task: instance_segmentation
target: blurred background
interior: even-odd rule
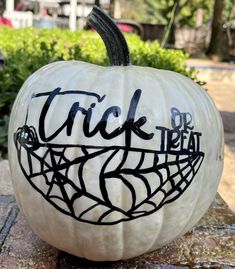
[[[86,24],[86,18],[95,3],[103,9],[112,17],[117,20],[119,26],[122,31],[127,32],[136,33],[144,40],[158,40],[165,47],[171,47],[184,50],[192,55],[197,55],[202,53],[223,55],[223,59],[229,61],[234,61],[235,53],[234,45],[235,39],[235,0],[160,0],[158,1],[152,0],[69,0],[0,0],[1,5],[1,9],[5,10],[3,16],[10,21],[11,25],[15,28],[20,28],[29,26],[33,26],[43,28],[68,28],[73,31],[77,29],[83,29]]]

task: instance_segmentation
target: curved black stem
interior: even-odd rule
[[[114,66],[127,66],[131,64],[129,49],[125,39],[123,35],[119,29],[114,21],[98,7],[94,6],[91,12],[88,17],[87,23],[91,26],[98,32],[105,44],[110,61],[110,64]]]

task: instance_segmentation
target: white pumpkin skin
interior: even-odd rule
[[[14,189],[17,201],[27,221],[38,236],[53,246],[77,256],[97,261],[127,259],[157,249],[185,233],[202,217],[214,199],[223,167],[223,130],[220,116],[208,94],[190,79],[173,72],[133,66],[123,67],[103,67],[75,61],[54,63],[44,67],[33,74],[24,84],[18,95],[11,113],[9,132],[9,157]],[[42,173],[35,177],[34,185],[27,180],[20,166],[13,138],[19,127],[25,126],[27,112],[27,126],[34,126],[39,143],[45,145],[31,151],[41,158],[48,149],[48,145],[74,145],[65,150],[64,156],[71,161],[86,154],[78,145],[91,146],[95,148],[114,147],[119,148],[113,159],[106,163],[105,172],[114,171],[123,159],[123,150],[126,146],[126,131],[110,139],[105,139],[99,131],[91,137],[85,137],[83,127],[85,115],[78,111],[75,118],[69,136],[65,128],[49,141],[43,141],[39,131],[39,122],[43,107],[49,95],[42,95],[59,87],[64,91],[83,91],[97,94],[101,97],[105,96],[99,103],[95,97],[82,94],[57,95],[51,102],[43,123],[46,137],[50,137],[65,121],[73,104],[78,101],[81,107],[88,109],[94,101],[90,123],[90,132],[99,123],[105,111],[112,106],[118,106],[121,111],[116,117],[109,113],[105,132],[110,133],[126,122],[130,103],[137,90],[141,90],[133,121],[136,121],[145,115],[146,121],[139,128],[147,134],[154,134],[150,140],[143,139],[132,130],[129,153],[121,168],[135,169],[139,165],[139,169],[153,167],[153,153],[148,155],[146,151],[160,151],[163,132],[156,128],[160,126],[172,130],[172,118],[171,109],[176,108],[186,116],[186,121],[191,129],[186,129],[185,138],[178,140],[179,144],[175,149],[181,156],[180,147],[186,147],[190,132],[199,132],[201,136],[194,135],[195,148],[200,149],[204,156],[199,158],[200,165],[191,182],[180,196],[151,213],[140,216],[128,220],[115,210],[98,221],[107,210],[105,206],[96,206],[79,219],[74,218],[92,205],[91,200],[83,196],[73,202],[74,215],[69,214],[63,202],[56,200],[57,206],[43,196],[49,188]],[[100,188],[100,172],[110,155],[109,151],[88,160],[83,166],[82,175],[87,193],[104,200]],[[111,204],[128,212],[132,205],[130,189],[118,178],[105,178],[105,184]],[[122,174],[134,188],[136,196],[136,205],[148,197],[146,186],[140,178]],[[160,182],[155,173],[142,174],[146,177],[152,193],[156,190]],[[78,175],[79,165],[75,166],[65,175],[78,186],[79,177]],[[24,171],[29,174],[29,162],[25,149],[21,147],[21,161]],[[41,172],[38,160],[32,159],[32,173]],[[163,200],[160,190],[152,199],[157,206]],[[42,166],[45,173],[52,166],[53,160],[47,157],[48,166]],[[175,165],[167,165],[171,175],[178,171]],[[169,181],[163,187],[167,193],[173,188]],[[141,210],[151,211],[151,204],[145,203]],[[66,187],[67,195],[71,198],[75,191]],[[140,163],[142,149],[145,153],[143,163]],[[53,190],[54,194],[60,194],[59,188]],[[182,178],[173,177],[175,184]],[[168,157],[175,161],[174,156],[169,153]],[[88,155],[92,152],[90,148],[86,148]],[[179,115],[174,123],[179,123]],[[162,173],[165,182],[167,176]],[[35,98],[38,93],[42,97]],[[181,132],[185,126],[180,127]],[[66,211],[61,213],[61,208]]]

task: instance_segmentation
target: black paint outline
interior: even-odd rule
[[[161,132],[161,143],[160,150],[143,149],[132,147],[131,138],[133,134],[145,140],[151,140],[155,133],[145,133],[141,128],[148,121],[145,116],[135,119],[136,112],[141,95],[141,90],[136,90],[131,100],[126,120],[119,128],[108,134],[105,129],[108,122],[109,114],[119,117],[121,110],[118,106],[112,106],[106,110],[101,120],[93,130],[89,131],[89,124],[95,103],[91,102],[89,109],[81,107],[78,101],[72,105],[67,119],[61,127],[53,134],[47,137],[43,129],[45,118],[51,103],[56,95],[75,94],[84,94],[96,99],[99,104],[106,97],[94,93],[70,90],[62,92],[58,86],[54,91],[35,94],[31,98],[47,97],[41,112],[39,123],[39,135],[42,142],[39,141],[36,129],[32,126],[27,126],[28,108],[24,126],[18,128],[14,136],[14,141],[17,151],[17,155],[20,167],[25,177],[32,187],[37,191],[53,206],[62,213],[70,216],[79,221],[97,225],[112,225],[124,221],[128,221],[152,214],[163,206],[172,202],[179,198],[190,185],[201,166],[205,155],[200,149],[200,132],[193,132],[194,126],[191,126],[193,116],[188,112],[183,114],[175,107],[171,109],[171,119],[172,129],[156,125],[156,130]],[[125,146],[103,146],[54,144],[50,142],[65,128],[67,128],[67,135],[71,136],[75,116],[80,111],[84,119],[83,131],[85,136],[90,137],[99,132],[104,139],[111,139],[125,132]],[[88,192],[86,188],[86,183],[83,177],[83,169],[88,161],[103,154],[108,155],[97,177],[101,194],[100,198]],[[130,209],[126,210],[113,205],[106,182],[110,177],[121,181],[131,193],[132,199]],[[146,198],[137,203],[137,195],[135,188],[124,176],[132,176],[142,181],[146,189]],[[74,207],[75,200],[85,197],[93,202],[77,216]],[[126,169],[125,164],[131,151],[140,155],[140,159],[136,167]],[[161,184],[153,191],[145,175],[150,173],[154,173]],[[122,155],[119,165],[112,171],[107,172],[106,169],[110,161],[115,157],[117,153]],[[79,186],[68,176],[69,170],[73,165],[79,165],[78,172]],[[84,154],[69,161],[65,156],[65,153],[68,148],[73,148]],[[97,220],[90,220],[88,214],[100,206],[106,208]],[[44,193],[34,182],[34,178],[39,177],[45,181],[43,185],[49,187]],[[142,168],[146,154],[153,154],[153,163],[148,167]],[[34,173],[32,157],[40,163],[40,172]],[[114,212],[118,212],[122,217],[112,221],[107,220],[108,216]],[[70,198],[66,190],[66,183],[74,190],[74,194]],[[187,149],[182,146],[186,135],[191,139]],[[24,150],[27,157],[28,169],[24,166],[22,160]],[[51,194],[55,185],[60,191],[61,196]],[[154,202],[154,198],[160,193],[164,196],[158,203]],[[169,167],[175,165],[178,171],[172,175]],[[161,168],[166,170],[167,178],[163,178]],[[167,183],[171,184],[171,189],[164,190]],[[140,209],[144,205],[149,205],[151,209]],[[165,162],[159,163],[161,154],[164,158]],[[64,207],[54,201],[56,200],[64,203]],[[173,181],[177,177],[181,177],[178,182]],[[50,180],[48,173],[54,173]],[[40,148],[43,154],[39,156]],[[170,155],[174,160],[168,160]],[[181,155],[187,156],[182,160]],[[65,170],[65,175],[60,171]]]

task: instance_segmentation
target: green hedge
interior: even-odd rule
[[[7,129],[10,110],[17,93],[28,76],[42,66],[57,60],[66,60],[75,59],[102,65],[108,65],[109,63],[104,45],[100,37],[95,32],[87,31],[81,31],[71,32],[67,30],[61,30],[57,29],[51,30],[30,28],[18,30],[0,27],[0,49],[7,58],[7,63],[4,70],[0,70],[0,156],[6,156],[7,150]],[[126,37],[131,52],[132,62],[135,65],[148,66],[161,69],[166,69],[175,71],[190,77],[196,80],[196,76],[195,69],[186,69],[185,59],[189,57],[181,51],[162,49],[157,42],[149,43],[141,41],[139,37],[135,35],[127,35]]]

